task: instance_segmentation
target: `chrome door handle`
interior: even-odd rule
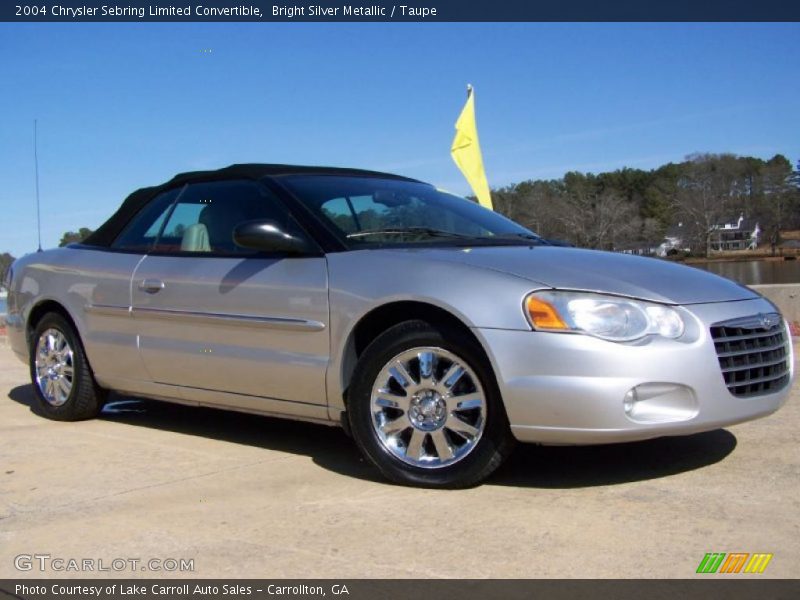
[[[140,290],[145,292],[149,294],[154,294],[164,289],[165,285],[163,281],[156,279],[145,279],[140,282],[138,287]]]

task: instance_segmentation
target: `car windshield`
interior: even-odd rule
[[[281,177],[282,183],[350,248],[378,246],[400,246],[426,244],[443,245],[508,245],[541,243],[541,239],[535,234],[503,216],[466,199],[438,190],[427,184],[411,181],[354,176],[304,175]]]

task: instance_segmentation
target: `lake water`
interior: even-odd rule
[[[731,262],[714,261],[703,263],[692,263],[691,266],[704,269],[746,285],[775,284],[800,283],[800,260],[776,261],[751,260]]]

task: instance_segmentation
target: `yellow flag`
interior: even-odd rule
[[[472,87],[468,85],[468,98],[455,125],[456,133],[451,146],[451,154],[455,162],[470,185],[480,204],[485,207],[493,210],[493,205],[483,163],[479,142],[475,117],[474,94]]]

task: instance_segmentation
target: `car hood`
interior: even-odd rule
[[[657,259],[616,253],[573,248],[534,246],[514,246],[510,247],[431,248],[402,250],[403,252],[424,253],[427,259],[459,263],[506,273],[526,279],[545,287],[607,293],[672,304],[690,304],[753,299],[760,296],[754,291],[730,280],[699,269]]]

